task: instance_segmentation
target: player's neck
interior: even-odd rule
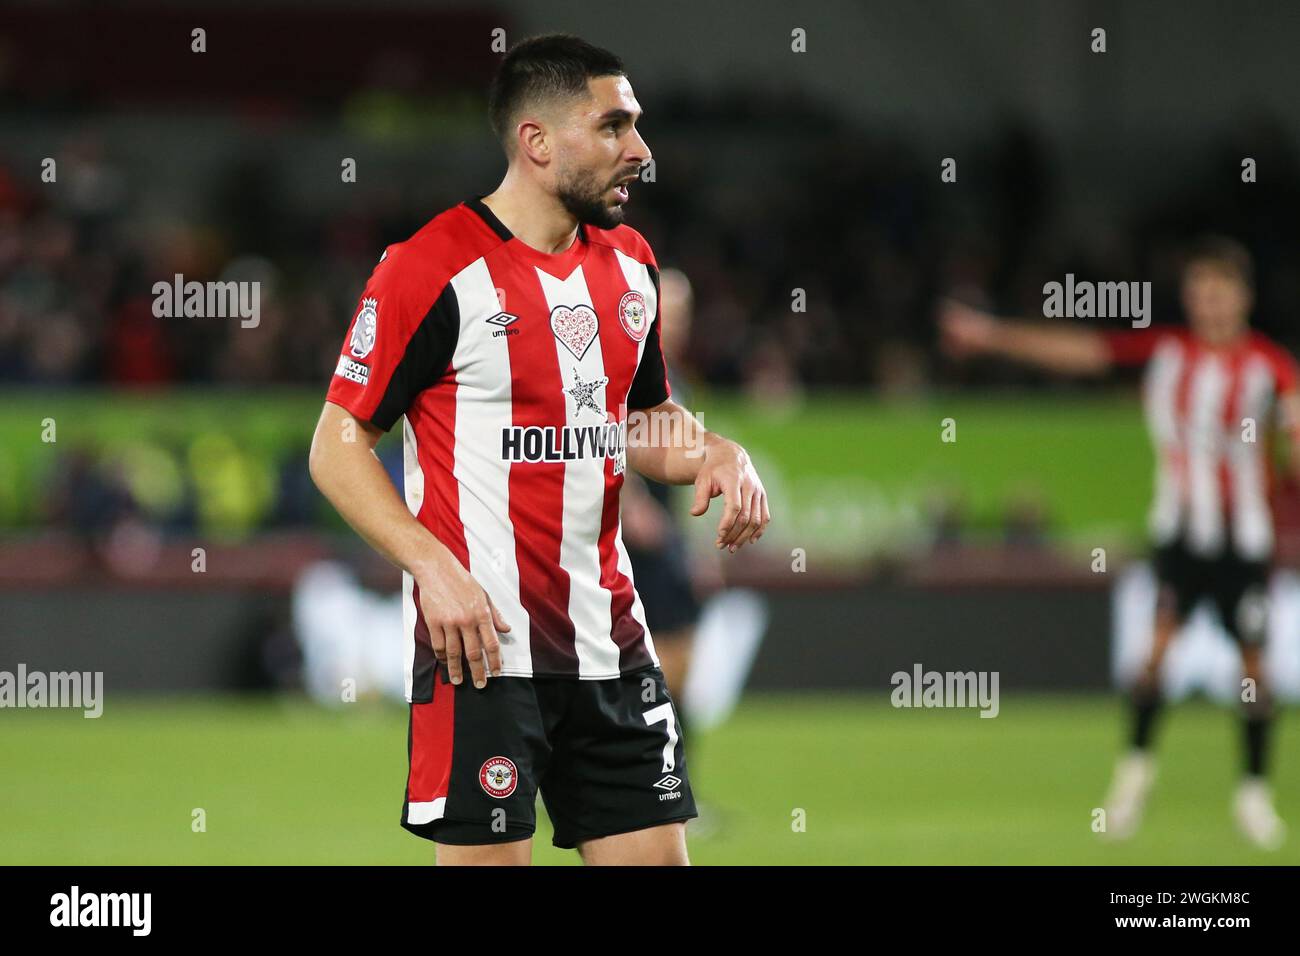
[[[483,198],[483,202],[514,236],[532,248],[549,255],[559,254],[567,250],[576,239],[578,222],[556,198],[534,188],[529,188],[508,177],[497,190]]]
[[[1250,332],[1249,327],[1244,327],[1229,338],[1217,341],[1213,341],[1203,338],[1199,338],[1201,346],[1213,352],[1230,352],[1240,349],[1248,343],[1250,338]]]

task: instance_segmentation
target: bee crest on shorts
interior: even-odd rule
[[[487,759],[482,766],[479,773],[480,784],[485,792],[494,798],[503,799],[511,795],[516,789],[518,776],[515,764],[506,757],[498,756]]]

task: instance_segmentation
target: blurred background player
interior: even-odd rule
[[[1300,395],[1297,391],[1297,365],[1289,353],[1248,325],[1254,297],[1253,263],[1246,247],[1230,239],[1213,237],[1202,240],[1186,258],[1181,277],[1181,301],[1189,326],[1112,331],[1004,320],[960,304],[945,303],[940,320],[945,346],[953,356],[993,355],[1063,374],[1101,374],[1119,365],[1145,365],[1144,404],[1156,455],[1155,497],[1148,515],[1159,591],[1150,656],[1132,688],[1132,748],[1118,761],[1106,804],[1106,833],[1119,839],[1135,833],[1155,774],[1151,739],[1161,703],[1160,668],[1172,640],[1201,600],[1209,598],[1241,652],[1244,674],[1242,705],[1246,759],[1244,776],[1234,798],[1234,816],[1243,833],[1259,847],[1278,848],[1286,836],[1266,782],[1268,737],[1274,708],[1262,666],[1268,623],[1267,591],[1273,558],[1271,423],[1286,428],[1292,469],[1300,462]]]
[[[723,814],[712,804],[699,801],[700,736],[727,720],[739,701],[769,622],[767,598],[753,589],[729,585],[716,561],[701,554],[692,559],[690,544],[678,519],[689,506],[672,487],[630,472],[626,475],[622,497],[622,532],[668,689],[678,704],[679,718],[690,755],[699,816],[692,826],[692,837],[712,836],[723,824]],[[679,403],[690,408],[694,402],[686,373],[695,302],[690,280],[683,270],[665,267],[660,277],[659,323],[669,382]]]
[[[684,537],[678,525],[674,488],[636,475],[628,475],[623,490],[622,516],[624,539],[660,661],[669,688],[681,708],[700,605],[693,578]],[[681,359],[690,336],[693,302],[690,282],[682,270],[665,268],[660,276],[659,326],[670,386],[679,403],[691,408],[691,396],[681,371]]]

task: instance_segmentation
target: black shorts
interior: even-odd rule
[[[1172,608],[1179,622],[1184,622],[1201,599],[1209,598],[1216,607],[1224,627],[1240,645],[1263,644],[1267,633],[1268,587],[1271,570],[1271,561],[1246,559],[1227,547],[1216,555],[1202,556],[1191,551],[1182,539],[1155,548],[1154,563],[1162,606]]]
[[[522,840],[534,834],[536,797],[539,790],[554,828],[553,845],[572,849],[581,841],[693,818],[697,814],[687,775],[679,720],[658,666],[607,680],[545,677],[492,677],[480,691],[467,678],[460,686],[451,685],[443,662],[436,670],[431,702],[411,704],[408,737],[409,770],[401,826],[422,837],[445,844],[478,845]]]

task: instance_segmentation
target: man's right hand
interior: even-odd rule
[[[498,632],[508,632],[510,628],[493,604],[485,591],[452,554],[448,553],[415,575],[420,597],[420,609],[428,628],[436,659],[446,662],[452,685],[463,681],[463,667],[467,661],[475,688],[483,688],[489,676],[501,676],[501,665]]]

